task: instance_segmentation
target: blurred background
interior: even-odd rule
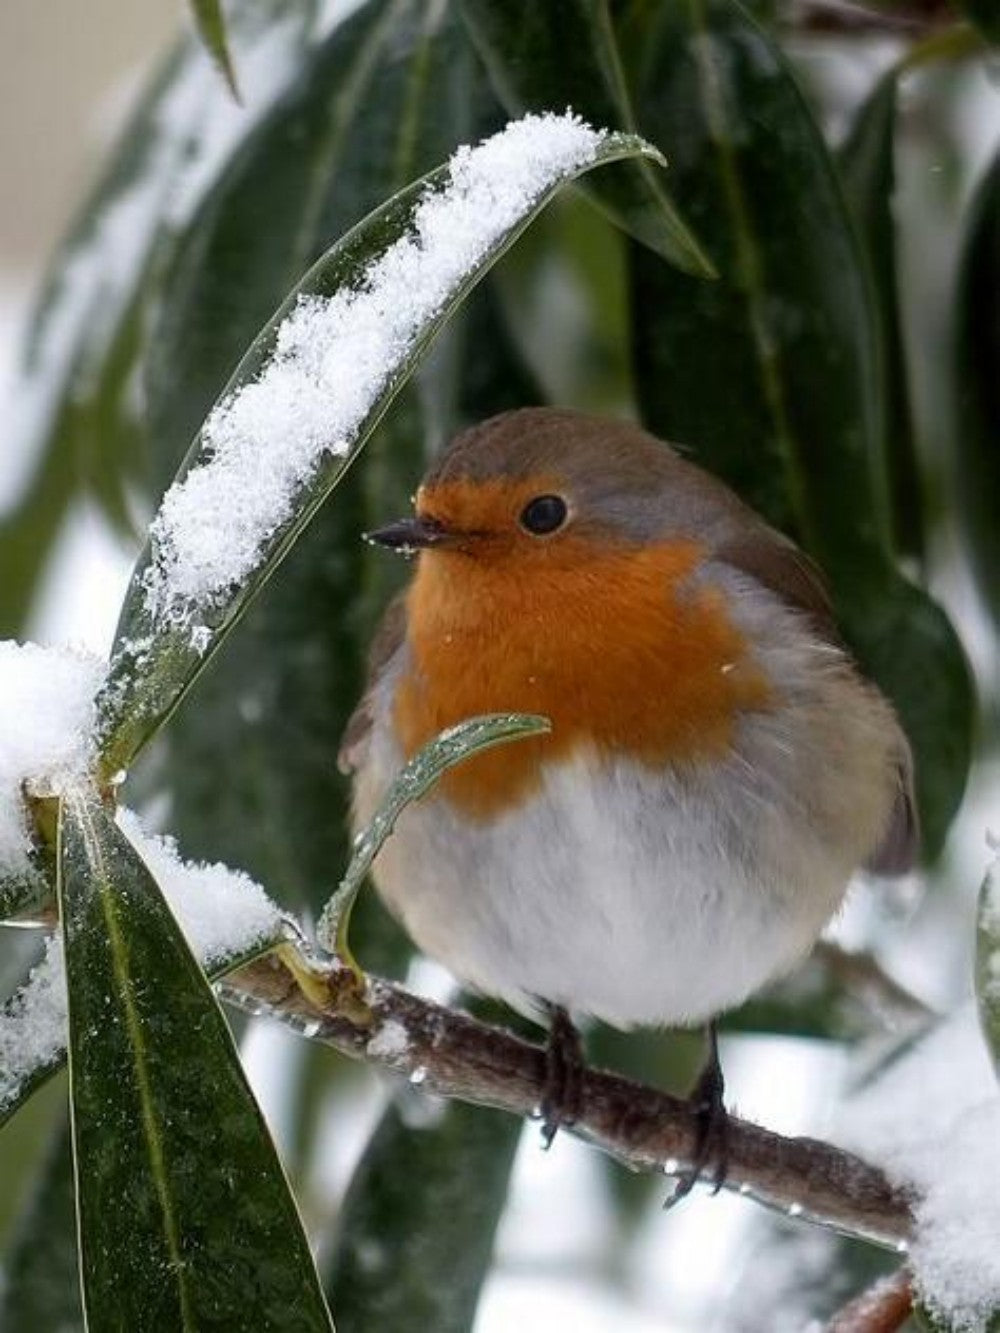
[[[987,829],[1000,830],[996,642],[954,516],[962,510],[948,460],[954,417],[948,376],[955,273],[967,204],[1000,142],[1000,88],[995,60],[924,65],[899,81],[894,208],[899,230],[903,324],[918,448],[929,496],[926,550],[904,562],[947,607],[979,682],[976,761],[958,818],[932,871],[888,892],[861,885],[830,934],[848,947],[875,950],[889,972],[930,1006],[948,1011],[969,994],[975,900],[987,863]],[[867,1249],[783,1219],[770,1218],[737,1197],[694,1197],[675,1213],[663,1212],[667,1181],[634,1181],[564,1135],[544,1154],[535,1125],[522,1131],[497,1243],[497,1260],[476,1315],[475,1333],[574,1328],[575,1333],[701,1333],[792,1333],[832,1309],[890,1261]],[[33,477],[32,430],[7,428],[33,409],[23,376],[23,337],[48,259],[95,180],[140,91],[183,25],[180,0],[122,7],[111,0],[5,0],[0,9],[0,416],[0,515],[14,513]],[[405,1125],[434,1125],[449,1112],[415,1090],[389,1086],[269,1024],[252,1020],[239,1028],[247,1067],[296,1181],[313,1234],[324,1238],[369,1131],[392,1099]],[[92,491],[82,487],[66,508],[23,624],[25,636],[45,642],[72,642],[106,654],[149,504],[148,494],[129,482],[114,522]],[[545,244],[568,238],[585,256],[594,225],[581,205],[562,204],[499,274],[497,296],[538,372],[539,348],[584,338],[588,353],[541,369],[546,393],[563,401],[587,401],[599,367],[604,405],[623,402],[625,377],[587,310],[595,287],[570,266],[545,260]],[[740,1114],[787,1133],[832,1134],[840,1096],[886,1050],[883,1039],[848,1044],[786,1030],[757,1031],[749,1019],[723,1041],[730,1102]],[[815,34],[790,38],[788,48],[832,144],[843,142],[858,107],[905,45],[900,38]],[[66,1093],[59,1079],[11,1123],[0,1146],[0,1246],[10,1238]],[[698,1040],[624,1042],[596,1033],[599,1055],[650,1079],[684,1080],[698,1064]],[[25,932],[0,932],[0,980],[6,993],[24,972],[33,947]],[[447,994],[447,979],[417,959],[405,962],[410,981],[431,993]],[[248,107],[266,95],[266,76],[249,62],[239,70]],[[154,755],[135,799],[157,792],[165,758]],[[191,825],[198,855],[237,856]],[[405,478],[384,486],[385,505],[408,488]]]

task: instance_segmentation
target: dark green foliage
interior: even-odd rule
[[[67,798],[61,821],[59,895],[67,964],[70,1021],[69,1058],[81,1271],[87,1326],[92,1331],[141,1325],[165,1331],[238,1327],[249,1304],[256,1328],[293,1333],[329,1333],[332,1329],[296,1208],[217,1003],[150,873],[96,798]]]
[[[898,74],[894,67],[881,79],[855,116],[848,136],[836,156],[847,200],[865,250],[873,286],[880,345],[878,363],[882,380],[884,450],[890,490],[891,533],[897,553],[923,556],[925,519],[919,462],[917,455],[899,296],[897,234],[893,208],[896,180],[895,156]]]

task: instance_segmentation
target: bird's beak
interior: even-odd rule
[[[399,520],[365,534],[366,541],[408,554],[418,550],[440,545],[451,539],[455,536],[436,519],[418,516]]]

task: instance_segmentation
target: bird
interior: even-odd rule
[[[913,866],[919,841],[910,746],[891,705],[861,671],[839,635],[824,578],[811,558],[710,473],[634,423],[551,407],[525,407],[464,429],[432,464],[414,496],[414,513],[367,534],[373,543],[416,557],[411,579],[387,609],[372,643],[367,687],[345,731],[339,765],[353,779],[352,818],[356,832],[368,823],[405,761],[445,729],[475,715],[500,712],[542,714],[551,731],[473,756],[447,773],[429,796],[405,809],[374,866],[374,885],[420,949],[473,989],[550,1023],[545,1139],[576,1117],[581,1055],[576,1023],[594,1018],[618,1028],[708,1026],[711,1049],[691,1099],[698,1119],[694,1164],[677,1191],[685,1194],[712,1158],[717,1189],[725,1175],[726,1118],[716,1019],[801,963],[838,909],[856,870],[897,876]]]

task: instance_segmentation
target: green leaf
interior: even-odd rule
[[[606,0],[501,0],[460,0],[460,8],[498,94],[511,115],[532,111],[572,109],[594,124],[634,132],[635,122]],[[714,266],[649,163],[641,160],[615,168],[586,186],[591,197],[620,226],[667,261],[702,277],[713,276]],[[666,140],[660,145],[670,158],[674,146]]]
[[[1000,492],[1000,154],[996,155],[981,182],[970,207],[958,278],[954,364],[957,429],[955,437],[966,542],[980,589],[996,623],[1000,624],[1000,525],[997,521],[996,497]]]
[[[57,1127],[32,1195],[20,1219],[4,1263],[4,1282],[0,1305],[0,1327],[7,1333],[37,1333],[41,1330],[57,1330],[61,1333],[84,1333],[76,1236],[75,1198],[71,1134],[65,1101],[65,1091],[61,1089],[63,1103]]]
[[[255,1329],[326,1330],[332,1328],[294,1202],[214,996],[149,872],[95,794],[77,792],[65,797],[60,826],[60,893],[69,998],[70,1075],[84,1299],[90,1331],[128,1327],[187,1329],[252,1325]]]
[[[9,1079],[0,1081],[0,1127],[1,1129],[47,1080],[63,1066],[66,1056],[65,1048],[60,1044],[39,1045],[36,1040],[30,1044],[31,1058],[30,1065],[21,1072],[16,1087],[10,1081],[11,1070],[5,1071]],[[214,959],[204,970],[211,981],[218,981],[281,944],[288,942],[288,934],[282,925],[272,938],[261,938],[248,948],[236,948]],[[18,989],[0,1007],[0,1021],[24,1027],[26,1034],[37,1019],[32,1005],[36,994],[30,981]]]
[[[980,1021],[998,1079],[1000,1081],[1000,874],[996,864],[986,875],[979,895],[976,930],[975,989]]]
[[[239,102],[240,96],[226,33],[226,23],[219,0],[188,0],[190,5],[196,28],[205,46],[226,82],[234,98]]]
[[[773,523],[798,536],[832,574],[845,561],[869,583],[884,572],[889,519],[883,478],[878,475],[881,418],[876,345],[870,298],[852,228],[827,153],[802,97],[772,40],[732,0],[690,0],[662,8],[650,33],[637,103],[640,121],[657,140],[679,144],[673,164],[676,187],[710,247],[722,274],[715,284],[695,283],[633,247],[633,289],[640,401],[653,427],[690,447]],[[851,506],[830,505],[830,495],[850,493]]]
[[[638,396],[647,422],[657,433],[691,448],[697,461],[724,479],[770,521],[800,542],[821,564],[830,578],[840,619],[853,651],[894,702],[914,747],[925,853],[936,854],[964,789],[971,748],[972,689],[967,664],[948,618],[927,596],[900,576],[892,561],[878,345],[870,288],[832,164],[805,103],[774,43],[733,0],[691,0],[659,8],[646,47],[637,102],[640,123],[655,141],[677,144],[673,165],[676,194],[719,265],[719,281],[701,284],[653,260],[642,248],[630,247]]]
[[[324,1282],[330,1298],[336,1304],[340,1333],[372,1333],[375,1329],[401,1333],[466,1333],[472,1327],[480,1290],[490,1266],[495,1232],[505,1203],[511,1166],[522,1125],[516,1118],[493,1110],[454,1103],[428,1107],[396,1100],[385,1113],[358,1166],[342,1207],[339,1242]]]
[[[446,320],[482,276],[512,243],[562,184],[597,166],[624,159],[658,155],[649,145],[632,136],[609,135],[597,146],[590,161],[562,172],[557,181],[522,206],[518,216],[448,288],[434,314],[423,319],[413,336],[389,358],[380,390],[355,431],[345,455],[327,457],[291,496],[287,515],[274,524],[246,576],[220,594],[212,605],[188,608],[201,622],[196,631],[173,614],[158,617],[148,597],[148,581],[154,569],[154,555],[148,547],[134,573],[116,636],[108,683],[98,703],[102,711],[102,759],[107,772],[123,769],[177,705],[352,462]],[[409,235],[415,208],[430,192],[444,188],[450,178],[447,165],[392,198],[345,237],[310,271],[254,343],[226,388],[225,400],[238,388],[258,379],[273,359],[280,323],[304,297],[330,298],[339,291],[356,290],[366,271],[393,245]],[[203,439],[196,439],[181,476],[204,464],[208,456]]]
[[[351,908],[367,873],[405,808],[425,796],[448,770],[477,754],[498,745],[549,732],[550,724],[547,718],[523,714],[491,714],[469,719],[447,729],[421,748],[401,769],[369,823],[356,840],[352,859],[333,897],[324,910],[317,927],[319,942],[343,957],[348,957],[347,936]]]
[[[879,362],[883,384],[885,460],[889,478],[893,544],[898,552],[921,557],[924,550],[924,501],[919,460],[917,455],[904,344],[897,267],[897,244],[893,202],[897,182],[894,161],[898,70],[893,68],[881,78],[862,105],[836,158],[840,174],[873,280],[881,351]]]

